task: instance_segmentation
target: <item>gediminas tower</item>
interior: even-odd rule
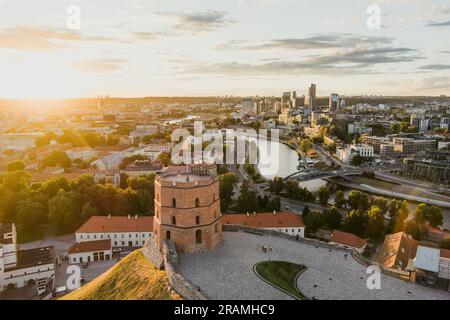
[[[218,178],[216,169],[216,165],[191,165],[170,167],[157,176],[155,180],[155,202],[154,233],[159,249],[164,239],[173,241],[178,251],[183,253],[196,252],[213,249],[222,240],[222,232]]]

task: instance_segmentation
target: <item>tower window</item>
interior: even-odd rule
[[[195,206],[198,207],[200,206],[200,202],[199,198],[196,198],[195,201]]]
[[[215,224],[215,233],[219,232],[218,231],[218,224]]]
[[[176,217],[174,216],[172,216],[172,224],[175,225],[176,225]]]
[[[201,244],[202,242],[202,232],[201,230],[197,230],[196,233],[196,242],[197,244]]]
[[[166,234],[166,239],[169,240],[171,239],[171,235],[170,231],[167,231]]]
[[[200,216],[196,216],[195,221],[195,222],[198,226],[200,223]]]
[[[176,207],[176,200],[174,197],[172,200],[172,207]]]

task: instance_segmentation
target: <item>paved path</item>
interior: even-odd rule
[[[273,248],[270,258],[274,260],[281,260],[304,264],[309,268],[298,278],[298,285],[300,289],[306,296],[318,299],[441,299],[450,300],[450,293],[443,291],[432,289],[384,275],[381,279],[381,290],[372,291],[367,289],[366,282],[367,277],[365,268],[349,257],[345,260],[343,250],[332,250],[276,237],[260,236],[242,232],[224,232],[222,244],[214,250],[202,253],[180,255],[180,270],[183,275],[194,284],[200,286],[201,290],[213,299],[241,299],[245,300],[258,299],[266,300],[271,299],[292,299],[287,295],[263,282],[254,274],[252,269],[255,263],[269,259],[269,254],[261,253],[261,246],[266,245]]]

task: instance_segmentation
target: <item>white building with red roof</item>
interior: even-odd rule
[[[267,212],[269,213],[239,214],[224,214],[222,217],[222,225],[239,226],[260,229],[266,229],[281,232],[293,236],[304,238],[304,233],[305,225],[302,216],[293,212]]]
[[[70,247],[68,252],[69,258],[69,263],[73,264],[78,263],[92,262],[108,260],[112,259],[112,252],[111,239],[106,239],[102,240],[88,241],[76,243]]]
[[[124,247],[128,247],[132,248],[141,247],[145,244],[145,241],[151,237],[153,233],[153,217],[149,216],[130,216],[110,216],[93,216],[76,231],[75,236],[77,243],[100,240],[105,240],[110,239],[112,248]]]

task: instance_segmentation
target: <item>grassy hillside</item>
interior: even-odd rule
[[[145,258],[141,250],[136,250],[130,254],[113,267],[92,281],[88,283],[81,288],[61,298],[63,300],[177,300],[182,298],[170,288],[167,276],[165,272],[157,269]]]

